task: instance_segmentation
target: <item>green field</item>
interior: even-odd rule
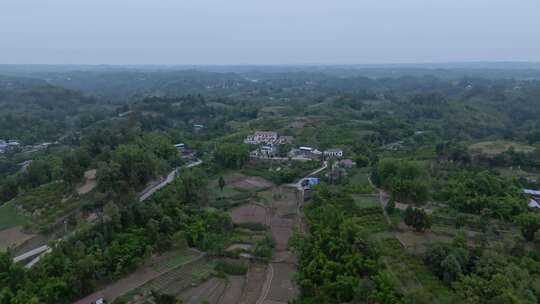
[[[353,198],[358,207],[363,208],[365,208],[378,207],[380,204],[378,200],[378,197],[374,195],[364,195],[356,194],[351,196],[353,197]]]
[[[1,230],[21,225],[25,225],[29,222],[27,218],[17,213],[16,209],[11,203],[7,203],[0,207],[0,230]]]
[[[396,238],[392,238],[380,240],[386,254],[384,260],[388,270],[392,273],[394,278],[398,281],[399,288],[404,295],[408,295],[412,298],[418,296],[422,299],[418,299],[419,303],[437,303],[441,304],[452,303],[457,303],[455,296],[448,287],[443,284],[427,267],[419,256],[415,256],[407,253]]]
[[[180,249],[182,250],[177,250],[169,252],[164,253],[161,260],[158,264],[153,267],[156,271],[161,272],[167,271],[176,268],[185,264],[191,261],[198,256],[198,253],[192,250],[186,249]]]
[[[373,206],[371,207],[366,207],[361,209],[357,216],[354,217],[356,223],[363,227],[366,231],[375,232],[380,232],[388,230],[388,225],[384,217],[383,212],[380,206]]]
[[[509,141],[497,140],[499,141],[488,141],[476,143],[470,146],[469,149],[473,152],[477,152],[488,155],[495,155],[500,154],[512,148],[517,152],[521,152],[526,153],[534,151],[534,147],[527,145]]]

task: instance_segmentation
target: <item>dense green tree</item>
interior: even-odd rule
[[[430,228],[432,224],[432,220],[430,215],[426,213],[423,209],[417,208],[413,208],[410,206],[408,206],[404,214],[404,221],[406,225],[414,227],[416,231],[420,232]]]
[[[536,232],[540,229],[540,214],[534,213],[527,213],[521,215],[516,218],[517,222],[520,226],[523,237],[528,241],[534,241]]]
[[[65,183],[71,186],[75,185],[81,181],[84,175],[85,169],[79,162],[75,154],[71,153],[64,157],[62,161],[63,175],[63,179]]]
[[[248,150],[246,146],[236,144],[224,143],[217,146],[214,152],[214,157],[217,163],[223,167],[228,168],[241,168],[248,159]]]
[[[389,214],[393,214],[395,211],[396,207],[395,200],[391,197],[388,202],[385,208],[387,213]]]
[[[218,182],[219,187],[222,193],[224,186],[225,188],[225,179],[224,181],[223,176],[220,176]]]

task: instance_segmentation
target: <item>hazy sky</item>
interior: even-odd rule
[[[139,64],[232,64],[397,63],[468,61],[540,61],[540,0],[0,0],[0,63]]]

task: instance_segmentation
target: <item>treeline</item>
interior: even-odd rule
[[[312,203],[306,206],[305,215],[310,228],[310,233],[305,235],[295,234],[291,244],[299,256],[299,262],[297,280],[301,293],[298,303],[339,303],[355,301],[359,302],[392,303],[399,303],[399,296],[389,274],[385,271],[381,253],[377,242],[371,240],[359,224],[355,223],[354,217],[358,214],[358,210],[353,199],[346,194],[331,192],[324,188],[318,188],[314,194]]]
[[[489,247],[484,244],[478,247],[470,247],[464,234],[456,238],[453,243],[438,243],[430,246],[424,256],[426,264],[441,280],[453,288],[456,293],[463,299],[464,303],[484,304],[493,303],[537,303],[540,298],[540,291],[538,287],[540,283],[540,258],[536,252],[530,250],[519,241],[511,243],[495,245],[495,247]]]
[[[487,171],[480,171],[480,172],[461,170],[449,176],[441,190],[436,197],[440,200],[446,202],[453,208],[462,212],[477,214],[488,213],[492,216],[500,219],[511,220],[516,216],[527,211],[527,202],[521,190],[515,182],[507,178],[501,177]]]
[[[421,204],[427,201],[430,196],[430,191],[429,186],[426,182],[427,176],[427,172],[419,164],[409,161],[394,159],[381,159],[372,174],[371,179],[374,184],[389,191],[393,199],[401,202],[410,203]]]

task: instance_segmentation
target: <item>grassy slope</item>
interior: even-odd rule
[[[9,228],[20,225],[24,225],[28,223],[28,219],[25,217],[17,213],[15,207],[11,203],[7,203],[0,207],[0,230]]]

